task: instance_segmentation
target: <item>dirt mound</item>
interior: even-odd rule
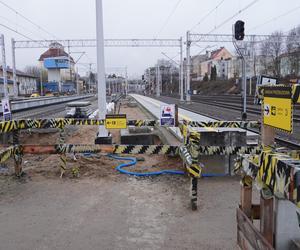
[[[95,155],[91,156],[77,155],[75,160],[73,155],[67,155],[67,168],[63,177],[67,179],[78,178],[80,179],[85,178],[101,178],[110,176],[113,178],[121,175],[115,168],[119,165],[129,161],[121,160],[116,160],[104,155]],[[60,159],[59,155],[52,155],[50,156],[25,156],[23,164],[24,171],[32,178],[44,177],[47,178],[58,178],[60,175]],[[163,170],[183,170],[181,159],[164,156],[145,156],[147,157],[138,158],[139,160],[136,165],[126,168],[126,170],[139,173],[144,172],[153,172]],[[126,157],[132,157],[131,155]]]
[[[238,84],[237,86],[233,80],[231,81],[218,81],[198,82],[193,82],[192,85],[192,89],[197,90],[197,93],[200,94],[208,94],[210,95],[215,94],[213,95],[220,94],[239,94],[241,90]]]

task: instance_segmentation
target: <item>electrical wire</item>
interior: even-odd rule
[[[249,29],[247,30],[251,31],[266,25],[285,16],[296,11],[300,9],[300,6],[298,6],[298,7],[290,9],[290,10],[282,14],[267,21],[261,24],[256,26]]]
[[[21,25],[20,25],[17,23],[13,21],[12,21],[9,19],[3,16],[0,16],[1,19],[5,20],[10,23],[23,29],[24,30],[25,30],[33,34],[34,35],[38,35],[36,34],[35,33],[35,32]],[[44,37],[39,34],[38,36],[45,40],[46,40],[48,39]]]
[[[164,24],[163,24],[156,37],[156,39],[165,28],[169,22],[171,18],[177,9],[179,5],[182,1],[183,0],[178,0],[171,12],[167,18]]]
[[[205,21],[207,17],[208,17],[215,11],[220,7],[225,0],[222,0],[218,3],[220,4],[218,4],[205,15],[200,21],[191,28],[190,27],[190,31],[192,31],[203,22]]]
[[[23,37],[32,41],[33,41],[35,40],[26,35],[18,31],[13,29],[14,28],[11,28],[8,26],[0,23],[0,26],[5,27],[3,28],[7,28],[6,29],[18,34]]]
[[[58,39],[55,35],[49,32],[45,29],[39,25],[32,21],[28,18],[22,14],[20,13],[12,7],[0,0],[0,3],[12,11],[16,14],[18,15],[24,19],[28,22],[37,27],[38,29],[43,31],[52,37],[53,37],[57,39]]]
[[[251,7],[260,0],[253,0],[252,2],[247,5],[243,8],[241,9],[236,13],[232,16],[228,18],[214,28],[209,32],[206,34],[210,34],[224,25],[237,16],[246,10]]]
[[[7,29],[8,30],[9,30],[15,33],[20,35],[21,36],[34,42],[41,44],[43,47],[43,44],[41,42],[37,41],[22,33],[18,31],[13,29],[14,28],[11,28],[8,26],[0,23],[0,27],[1,26]]]

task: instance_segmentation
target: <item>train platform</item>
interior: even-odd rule
[[[160,109],[161,105],[167,105],[171,103],[169,102],[167,103],[150,97],[136,94],[131,94],[131,96],[147,110],[157,119],[159,119],[160,115]],[[178,112],[179,120],[196,121],[208,122],[217,121],[217,120],[210,117],[199,114],[185,109],[179,108],[178,107]],[[258,134],[253,132],[247,131],[247,140],[248,144],[257,144],[258,142]],[[170,128],[170,130],[179,140],[183,139],[181,134],[178,128]],[[233,128],[207,128],[205,129],[212,130],[216,130],[220,131],[229,130],[233,130]],[[234,128],[235,131],[239,130],[240,131],[245,131],[242,129],[238,129]]]

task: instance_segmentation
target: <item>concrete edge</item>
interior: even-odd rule
[[[170,143],[169,141],[164,134],[164,132],[166,132],[173,136],[180,144],[182,142],[181,138],[177,137],[175,133],[169,128],[161,127],[156,125],[155,127],[158,131],[159,132],[159,136],[164,144],[168,144]],[[131,96],[137,103],[139,108],[144,112],[155,119],[159,119],[147,109],[136,99],[132,96]]]

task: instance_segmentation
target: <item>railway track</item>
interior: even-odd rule
[[[192,101],[205,104],[212,105],[216,107],[220,107],[232,110],[236,110],[242,112],[242,106],[241,104],[237,104],[230,102],[226,102],[217,100],[207,99],[204,100],[196,97],[193,97]],[[261,107],[257,105],[257,107],[255,107],[252,103],[252,106],[248,105],[247,108],[247,113],[258,115],[261,115]],[[294,118],[293,118],[295,123],[300,123],[300,116],[299,112],[296,111],[294,114]]]
[[[200,112],[200,109],[192,105],[186,105],[179,102],[179,98],[175,98],[167,96],[163,96],[160,100],[165,102],[172,103],[177,103],[180,108],[208,117],[209,117],[216,120],[222,120],[221,118],[216,116],[212,114],[210,114],[214,112],[214,109],[209,110],[209,112],[204,112],[202,108]],[[222,102],[215,103],[214,101],[197,101],[193,99],[191,100],[195,103],[203,104],[224,109],[223,115],[220,117],[225,117],[222,119],[226,119],[226,112],[230,113],[239,111],[241,112],[241,107],[237,107],[236,105]],[[300,150],[300,142],[298,142],[298,138],[287,138],[284,133],[283,135],[282,132],[280,135],[276,136],[275,140],[279,145],[287,147],[296,150]],[[252,114],[259,117],[260,114],[261,116],[261,111],[257,111],[260,109],[256,110],[253,110]],[[260,133],[260,131],[256,129],[246,129],[248,130],[255,133]],[[298,117],[295,119],[299,119]],[[296,133],[298,132],[293,132]]]
[[[300,144],[297,142],[292,141],[281,137],[282,136],[276,136],[275,141],[281,145],[295,150],[299,150],[300,148]],[[189,111],[192,112],[202,115],[204,115],[211,118],[215,120],[221,120],[218,118],[213,116],[209,116],[198,111],[193,110],[195,109],[191,109],[184,107],[179,107],[181,108]],[[257,129],[245,129],[252,132],[260,134],[259,133],[261,132]]]

